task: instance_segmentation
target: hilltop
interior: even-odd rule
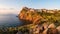
[[[56,22],[60,23],[60,10],[55,9],[55,10],[42,9],[37,9],[31,8],[23,7],[19,14],[20,15],[18,15],[20,20],[30,21],[30,23],[37,24],[37,23],[41,23],[41,21],[47,22],[50,23],[56,23]]]

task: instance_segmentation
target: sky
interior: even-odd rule
[[[0,14],[10,14],[10,13],[14,14],[18,14],[22,8],[22,7],[26,7],[24,6],[31,8],[42,9],[42,8],[51,9],[60,9],[60,0],[0,0]]]

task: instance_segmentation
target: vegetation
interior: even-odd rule
[[[30,29],[34,27],[31,23],[30,25],[26,25],[17,27],[13,27],[5,28],[0,28],[0,34],[17,34],[17,32],[21,31],[22,33],[29,32],[29,28]],[[32,27],[31,28],[31,26],[32,26]]]

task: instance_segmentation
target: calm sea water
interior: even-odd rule
[[[4,17],[4,15],[0,15],[0,27],[15,27],[23,24],[21,22],[18,18],[18,17],[15,16],[17,15],[11,16],[12,15],[9,16],[5,15]]]

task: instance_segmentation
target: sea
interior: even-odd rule
[[[17,16],[17,15],[10,14],[8,15],[0,15],[0,27],[16,27],[22,25],[22,24],[18,17]]]

